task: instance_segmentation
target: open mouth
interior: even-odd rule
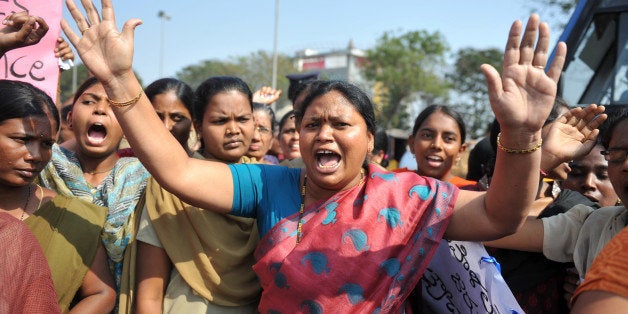
[[[437,167],[441,166],[443,162],[443,158],[436,156],[427,156],[426,159],[429,166],[433,167]]]
[[[107,135],[107,131],[105,127],[100,123],[95,123],[89,127],[87,131],[87,136],[89,140],[92,144],[101,144],[105,139]]]
[[[316,153],[316,159],[319,167],[320,167],[324,169],[334,169],[338,167],[340,163],[340,155],[336,153],[329,150],[321,150]]]

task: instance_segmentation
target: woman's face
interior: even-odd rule
[[[299,143],[299,133],[296,128],[295,121],[295,117],[286,119],[286,120],[279,135],[279,140],[282,151],[285,159],[291,160],[295,158],[301,157],[301,153]]]
[[[608,163],[600,153],[604,149],[600,146],[596,145],[591,152],[587,155],[570,163],[571,171],[568,175],[567,179],[563,181],[563,187],[571,190],[578,191],[591,200],[600,204],[600,206],[613,206],[617,201],[617,195],[614,190],[608,175]]]
[[[628,202],[628,159],[623,159],[625,160],[616,162],[608,161],[608,169],[609,177],[615,191],[625,207]],[[628,119],[625,119],[617,125],[614,130],[609,145],[609,150],[614,149],[619,149],[628,150],[628,135]]]
[[[253,112],[255,127],[250,147],[249,146],[248,156],[256,158],[258,160],[263,160],[263,158],[271,147],[273,143],[273,136],[271,116],[264,110],[257,110]]]
[[[118,147],[123,136],[122,130],[114,114],[107,101],[107,97],[103,87],[100,83],[96,83],[84,91],[77,100],[74,105],[72,110],[68,116],[68,124],[73,131],[78,144],[77,147],[78,153],[87,157],[96,158],[104,158],[117,153]]]
[[[56,128],[47,116],[32,116],[24,118],[16,118],[8,119],[0,123],[0,185],[14,187],[24,186],[33,182],[51,158],[52,152],[52,146],[55,141],[56,135]]]
[[[249,100],[244,94],[236,91],[229,91],[216,94],[210,99],[203,115],[201,125],[197,125],[197,129],[200,130],[204,146],[204,156],[207,158],[212,158],[228,162],[236,162],[247,153],[250,145],[254,129],[254,122],[250,105]]]
[[[191,114],[180,99],[176,95],[174,91],[171,90],[164,93],[155,95],[153,99],[152,104],[156,112],[166,127],[170,132],[184,148],[187,148],[187,143],[191,129],[192,121]]]
[[[314,99],[305,112],[300,127],[300,145],[303,161],[306,167],[308,178],[320,188],[336,191],[342,190],[353,186],[359,182],[361,169],[368,152],[372,150],[374,145],[373,134],[368,131],[365,120],[352,104],[340,93],[333,90]]]
[[[447,180],[453,176],[449,173],[455,162],[457,162],[461,153],[466,149],[466,145],[463,144],[458,124],[452,117],[440,111],[436,111],[423,121],[415,134],[410,136],[408,142],[411,151],[414,155],[417,163],[417,172],[421,175],[435,178],[441,180]]]

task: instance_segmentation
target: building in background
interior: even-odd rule
[[[296,52],[294,60],[297,70],[304,73],[318,71],[320,79],[329,80],[341,80],[350,82],[361,87],[366,91],[372,91],[372,86],[364,78],[361,72],[361,67],[365,61],[365,51],[356,48],[351,40],[346,49],[342,49],[325,52],[321,52],[311,49],[306,49]]]

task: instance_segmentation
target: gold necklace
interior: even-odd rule
[[[28,207],[29,201],[31,197],[31,193],[32,189],[30,185],[29,184],[28,191],[28,195],[26,199],[25,205],[23,209],[23,212],[20,217],[20,221],[23,221],[26,213],[26,211]]]
[[[302,198],[300,206],[299,213],[297,229],[297,236],[296,243],[299,244],[301,240],[302,236],[302,230],[304,206],[306,192],[307,174],[306,174],[304,178],[304,182],[301,190],[301,194]],[[364,169],[360,170],[361,177],[359,182],[358,185],[360,185],[365,182],[364,181]]]

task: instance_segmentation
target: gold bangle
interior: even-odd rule
[[[140,99],[143,92],[143,90],[140,90],[139,94],[134,98],[129,101],[123,102],[117,102],[107,98],[107,100],[111,106],[118,108],[123,108],[136,104],[139,100]]]
[[[542,147],[542,141],[543,143],[542,137],[536,145],[530,148],[526,149],[511,149],[504,147],[501,143],[500,139],[501,133],[498,133],[497,138],[497,145],[499,149],[507,153],[518,154],[526,154],[531,153],[536,151]]]

